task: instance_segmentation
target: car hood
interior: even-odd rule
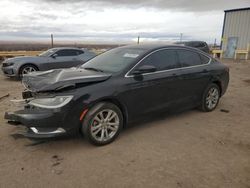
[[[87,84],[95,82],[99,82],[104,81],[111,77],[111,74],[104,73],[102,72],[98,72],[90,70],[86,70],[81,68],[72,68],[68,69],[58,69],[40,72],[34,72],[23,76],[22,82],[25,87],[30,90],[34,92],[52,91],[56,91],[69,87],[74,87],[78,84]]]
[[[15,63],[22,62],[35,62],[40,61],[45,58],[46,58],[48,57],[33,56],[22,56],[20,57],[9,58],[5,61],[7,62],[11,62]]]

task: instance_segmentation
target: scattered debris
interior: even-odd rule
[[[222,145],[226,145],[224,144],[226,143],[220,140],[218,140],[218,143]]]
[[[22,134],[17,133],[9,135],[12,136],[15,140],[24,138],[26,137]]]
[[[63,159],[64,158],[57,156],[59,155],[53,155],[52,158],[53,159],[56,161],[62,161]]]
[[[224,109],[219,110],[222,112],[229,113],[231,111]]]
[[[178,187],[183,187],[183,183],[178,181],[177,184]]]
[[[58,175],[62,174],[63,172],[62,168],[61,170],[60,167],[59,164],[60,166],[62,159],[63,161],[63,158],[58,156],[59,155],[53,155],[52,158],[52,163],[51,167],[53,168],[52,172]]]
[[[62,174],[63,172],[63,170],[52,170],[52,172],[58,175]]]
[[[1,100],[5,98],[10,96],[9,92],[8,94],[5,95],[0,97],[0,101]]]
[[[245,79],[247,80],[242,80],[245,82],[250,84],[250,79]]]
[[[56,166],[60,164],[60,162],[56,162],[52,164],[52,166]]]
[[[34,146],[46,143],[47,142],[49,141],[41,140],[43,141],[34,141],[30,144],[24,145],[27,146]]]
[[[52,158],[57,159],[59,157],[57,155],[53,155]]]

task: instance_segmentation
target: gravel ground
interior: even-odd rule
[[[9,96],[0,100],[0,187],[92,187],[177,187],[185,187],[210,188],[214,187],[237,188],[250,187],[250,84],[250,61],[232,62],[234,61],[222,61],[229,65],[231,77],[229,88],[216,110],[210,113],[204,113],[197,110],[193,110],[169,116],[164,115],[159,119],[133,126],[123,131],[119,138],[111,144],[103,147],[96,147],[89,144],[82,138],[67,138],[40,142],[36,142],[15,135],[19,128],[7,124],[3,118],[4,112],[14,110],[14,106],[10,104],[9,99],[19,98],[23,88],[20,82],[12,80],[0,75],[0,97],[9,93]]]

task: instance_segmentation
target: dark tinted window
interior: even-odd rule
[[[210,59],[207,57],[201,54],[200,55],[202,65],[203,64],[207,64],[208,63]]]
[[[81,50],[76,50],[77,55],[78,55],[85,53]]]
[[[144,65],[152,65],[156,67],[157,69],[157,71],[171,69],[175,68],[179,68],[180,66],[178,63],[177,59],[177,55],[175,50],[161,50],[156,52],[155,52],[143,60],[139,65],[139,67],[143,66]]]
[[[201,48],[206,46],[205,43],[201,42],[199,42],[196,44],[198,45],[196,46]]]
[[[177,54],[178,54],[179,61],[183,67],[193,66],[197,65],[201,65],[202,63],[200,55],[198,53],[187,50],[177,50]]]
[[[203,42],[186,42],[185,45],[188,46],[196,48],[201,48],[206,46],[207,45]]]
[[[63,50],[60,50],[55,53],[59,56],[75,56],[79,55],[79,51],[81,50],[74,50],[67,49]]]

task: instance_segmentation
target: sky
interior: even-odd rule
[[[222,31],[224,12],[225,9],[230,9],[246,7],[250,7],[250,0],[98,0],[16,0],[0,0],[0,40],[13,41],[50,41],[50,33],[53,33],[55,41],[66,41],[96,43],[114,43],[119,44],[136,42],[138,35],[145,42],[158,42],[179,41],[182,32],[183,40],[203,40],[213,44],[214,39],[220,40]]]

